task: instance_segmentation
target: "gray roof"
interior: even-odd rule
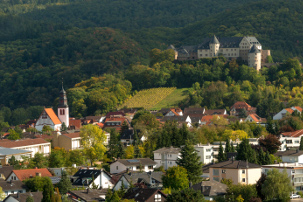
[[[112,176],[109,173],[102,169],[79,169],[73,176],[73,178],[77,178],[73,183],[72,185],[77,186],[87,186],[91,184],[92,182],[93,176],[96,179],[101,173],[102,171],[110,177]]]
[[[177,49],[172,45],[171,45],[166,49],[170,49],[175,50]]]
[[[26,189],[26,186],[22,183],[23,182],[19,180],[16,180],[12,181],[0,181],[0,188],[1,186],[3,191],[19,190]]]
[[[142,202],[147,201],[154,201],[154,195],[157,194],[161,194],[161,201],[165,201],[167,196],[162,192],[158,189],[148,188],[133,188],[131,189],[130,189],[124,194],[123,198],[126,199],[133,199],[134,201],[138,201]]]
[[[30,153],[33,151],[25,150],[17,149],[13,149],[2,147],[0,147],[0,155],[13,155],[26,153]]]
[[[197,51],[197,46],[181,46],[181,47],[177,49],[179,55],[180,54],[186,55],[188,56],[192,53],[196,53]]]
[[[123,174],[123,175],[127,180],[130,183],[137,184],[135,183],[140,183],[144,182],[144,184],[149,185],[151,185],[151,179],[154,179],[156,182],[156,184],[162,184],[162,177],[164,174],[164,173],[160,171],[158,172],[132,172]]]
[[[247,39],[250,43],[250,44],[254,45],[252,44],[260,44],[256,37],[248,37],[250,36],[246,37]]]
[[[164,122],[169,121],[170,121],[185,122],[187,117],[188,116],[165,116],[160,120]]]
[[[115,162],[119,162],[126,166],[136,166],[143,165],[141,166],[146,165],[156,165],[157,163],[149,158],[139,158],[135,159],[120,159]]]
[[[228,187],[224,184],[216,181],[203,181],[199,183],[192,186],[191,188],[195,190],[195,191],[199,191],[205,196],[215,196],[224,195],[228,192],[226,191]]]
[[[26,202],[27,197],[30,196],[34,199],[34,202],[39,202],[41,201],[43,197],[42,192],[38,191],[40,192],[28,192],[24,193],[12,194],[6,197],[3,202],[4,202],[8,200],[8,198],[12,197],[18,201],[21,202]]]
[[[68,193],[75,197],[82,199],[84,201],[104,201],[104,199],[108,190],[109,189],[87,189],[85,190],[78,190],[68,191]]]
[[[190,108],[184,108],[184,115],[195,114],[203,115],[205,108],[194,108],[188,107]]]
[[[217,37],[218,40],[220,44],[220,48],[239,48],[239,45],[243,38],[244,37],[221,37],[223,38]],[[203,40],[203,41],[199,46],[198,44],[198,49],[209,49],[209,45],[211,42],[213,38],[207,38]]]
[[[61,178],[60,176],[51,176],[53,177],[48,177],[51,179],[52,183],[52,184],[56,184],[60,182]]]
[[[170,146],[172,147],[164,147],[154,151],[152,152],[157,153],[172,153],[176,154],[180,153],[180,150],[182,149],[174,147]]]
[[[251,163],[244,161],[238,161],[228,160],[230,161],[225,161],[214,164],[208,167],[211,168],[221,168],[238,169],[255,168],[261,168],[261,166],[257,164]]]
[[[260,51],[257,47],[256,45],[253,45],[249,52],[250,53],[260,53]]]
[[[0,165],[0,173],[4,175],[5,179],[9,176],[14,169],[14,167],[12,166],[3,166],[1,167]]]
[[[220,44],[220,43],[215,35],[211,38],[211,39],[209,43],[212,44]]]
[[[286,156],[299,156],[303,155],[303,151],[301,150],[289,150],[285,151],[280,151],[275,153],[274,155],[277,156],[281,156],[279,157]]]

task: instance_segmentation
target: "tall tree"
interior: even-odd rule
[[[289,195],[293,189],[291,183],[290,179],[285,169],[281,172],[280,173],[278,169],[273,169],[268,171],[267,175],[262,187],[262,193],[265,197],[265,200],[277,199],[275,200],[279,201],[288,201],[289,199]]]
[[[56,185],[60,192],[60,194],[64,195],[65,194],[72,188],[72,185],[70,180],[65,171],[62,171],[61,178],[61,179],[57,185]]]
[[[52,183],[50,179],[49,179],[45,185],[44,184],[43,191],[43,197],[41,202],[50,202],[54,201],[54,192]]]
[[[225,157],[222,144],[221,141],[219,146],[218,161],[220,162],[225,161],[226,158]]]
[[[200,158],[197,153],[193,145],[191,145],[189,141],[186,141],[186,143],[184,147],[182,147],[181,152],[181,158],[178,158],[176,164],[177,162],[177,165],[184,167],[187,171],[189,182],[193,183],[194,184],[199,182],[200,180],[201,182],[201,176],[203,172],[202,169],[202,162],[200,162]]]
[[[83,150],[85,155],[90,161],[91,165],[93,165],[93,162],[102,158],[106,150],[105,145],[104,147],[104,142],[106,138],[105,132],[96,125],[87,125],[82,127],[80,132],[81,142],[82,147],[83,145]]]
[[[239,160],[249,161],[251,163],[258,163],[257,160],[256,153],[254,149],[250,146],[248,139],[246,139],[242,141],[239,146],[239,151],[238,149],[236,159]]]
[[[300,142],[299,150],[303,150],[303,137],[301,137]]]
[[[118,153],[118,148],[120,141],[119,135],[116,130],[116,128],[115,130],[114,128],[110,130],[110,138],[108,146],[108,150],[107,152],[108,156],[110,159],[114,157],[116,158]]]
[[[226,140],[225,149],[225,153],[231,152],[232,148],[231,150],[231,147],[229,139]]]
[[[175,166],[168,168],[162,178],[164,188],[170,188],[176,190],[182,190],[186,188],[188,188],[189,184],[187,173],[187,171],[185,168],[179,166]]]
[[[181,191],[177,190],[172,192],[173,193],[167,196],[166,202],[177,202],[175,201],[182,202],[202,202],[206,201],[204,199],[203,193],[202,195],[200,191],[196,191],[192,189],[188,188]]]
[[[279,148],[281,144],[281,143],[278,138],[274,135],[269,134],[268,136],[267,134],[267,136],[263,138],[259,138],[259,145],[265,148],[267,152],[268,151],[271,155],[272,154],[276,153]]]
[[[123,132],[129,129],[129,126],[127,122],[125,121],[127,120],[125,120],[122,125],[121,127],[120,134],[120,135],[124,133]]]

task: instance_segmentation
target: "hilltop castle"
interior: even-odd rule
[[[169,46],[169,49],[173,49],[175,52],[175,60],[195,60],[203,58],[208,58],[220,56],[223,56],[229,59],[235,58],[240,59],[247,63],[249,67],[254,67],[258,72],[261,68],[261,63],[265,63],[269,55],[270,57],[270,50],[262,50],[262,46],[256,38],[257,37],[227,37],[217,38],[215,35],[211,38],[206,38],[201,44],[192,46],[182,46],[177,49],[172,45]]]

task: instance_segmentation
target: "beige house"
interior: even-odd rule
[[[53,140],[52,138],[53,147],[58,147],[63,148],[68,151],[71,150],[79,149],[81,147],[80,140],[81,142],[80,132],[72,133],[62,133],[58,132],[54,134],[53,135]]]
[[[211,181],[216,181],[220,182],[223,179],[231,179],[233,182],[233,184],[243,184],[247,185],[250,184],[254,184],[258,181],[261,176],[261,166],[259,165],[243,161],[240,161],[230,160],[228,161],[220,162],[216,164],[209,166],[209,177]]]

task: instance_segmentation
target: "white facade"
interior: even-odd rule
[[[282,156],[282,162],[287,163],[298,163],[303,164],[303,155],[299,155],[301,156]]]
[[[30,145],[18,147],[12,147],[12,149],[19,149],[32,151],[32,156],[33,156],[37,153],[43,153],[45,155],[49,155],[51,151],[51,143],[44,143],[42,144]]]
[[[46,118],[39,118],[36,123],[35,127],[38,131],[42,131],[43,127],[44,126],[46,125],[51,127],[54,131],[60,131],[61,129],[61,124],[54,124],[52,120],[48,117]]]
[[[77,138],[72,138],[72,150],[78,149],[81,148],[81,137]]]
[[[299,137],[285,137],[281,136],[279,140],[281,143],[279,150],[280,151],[286,151],[288,147],[289,148],[298,148],[300,146],[301,136]]]
[[[95,185],[99,186],[97,187],[99,188],[101,187],[107,189],[113,188],[113,185],[110,181],[111,177],[106,174],[102,171],[100,175],[97,177],[96,178],[94,181]],[[90,188],[92,188],[92,184],[94,183],[91,183],[89,187]]]
[[[287,112],[287,109],[292,109],[289,111],[293,110],[291,111],[296,111],[301,114],[301,110],[300,112],[296,107],[293,106],[293,107],[285,109],[282,110],[275,115],[273,116],[273,120],[279,120],[286,116],[286,115],[290,115],[291,114],[288,110]]]
[[[67,128],[68,126],[69,128],[69,109],[68,107],[64,108],[59,108],[58,106],[58,117],[62,123],[64,122]]]
[[[200,157],[200,161],[204,164],[208,164],[213,162],[215,160],[214,155],[214,145],[195,145],[195,150],[199,151],[197,152],[199,157]],[[222,145],[223,148],[225,148],[225,145]],[[218,153],[215,154],[218,155]]]
[[[16,174],[12,172],[8,177],[6,180],[6,181],[17,180],[21,180],[15,175]]]
[[[166,171],[169,167],[176,166],[177,166],[176,162],[178,158],[180,158],[181,153],[175,154],[177,153],[158,153],[154,152],[154,161],[157,163],[156,168],[159,168],[161,165]]]
[[[134,171],[151,172],[149,171],[153,172],[155,167],[157,166],[155,165],[142,165],[142,167],[141,169],[139,165],[137,166],[126,166],[118,161],[115,162],[110,165],[110,173],[115,174],[115,173],[119,173],[127,170],[128,169],[130,171]]]

